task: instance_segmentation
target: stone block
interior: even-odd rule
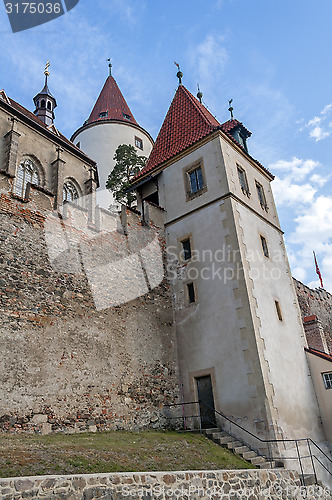
[[[47,415],[41,414],[35,414],[32,419],[31,422],[31,423],[36,424],[42,424],[47,423],[48,417]]]

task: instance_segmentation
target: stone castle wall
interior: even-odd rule
[[[0,175],[0,234],[1,248],[0,265],[1,341],[0,364],[0,430],[16,432],[29,431],[45,432],[143,428],[163,426],[160,410],[163,404],[175,402],[178,388],[177,354],[172,305],[168,282],[164,275],[164,264],[162,256],[163,229],[154,225],[153,220],[161,217],[157,209],[151,208],[151,225],[142,227],[140,218],[131,212],[123,212],[121,217],[102,210],[97,210],[94,225],[88,221],[88,211],[70,204],[66,205],[62,218],[51,211],[52,197],[46,193],[32,187],[29,202],[25,203],[9,195],[12,180],[9,176]]]
[[[0,479],[0,495],[3,500],[30,498],[46,498],[50,500],[66,500],[73,499],[78,500],[113,499],[122,500],[128,498],[157,500],[176,499],[188,500],[235,499],[248,499],[252,500],[285,498],[290,499],[331,499],[331,492],[326,488],[318,486],[301,487],[299,476],[296,472],[281,469],[263,470],[188,471],[182,472],[150,472],[99,474],[68,476],[45,476],[21,478]]]
[[[325,334],[325,338],[330,352],[332,355],[332,294],[322,289],[310,289],[309,287],[294,279],[294,283],[303,319],[308,316],[315,315],[317,316],[321,323]]]

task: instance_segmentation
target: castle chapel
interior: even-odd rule
[[[279,440],[310,438],[328,455],[332,445],[332,296],[323,289],[312,290],[292,278],[271,186],[274,175],[250,155],[250,131],[234,117],[221,124],[202,103],[202,93],[195,97],[182,83],[182,74],[178,72],[179,84],[156,141],[136,121],[113,76],[111,71],[89,117],[68,141],[56,127],[53,114],[58,102],[49,90],[47,70],[44,89],[34,98],[35,111],[29,111],[0,90],[0,242],[1,359],[0,366],[0,427],[2,431],[48,433],[168,427],[209,428],[232,422],[235,437],[257,448],[257,440],[275,440],[274,453],[292,467],[291,452]],[[138,200],[136,210],[116,204],[104,185],[114,165],[113,156],[119,144],[130,144],[149,159],[144,169],[131,181]]]

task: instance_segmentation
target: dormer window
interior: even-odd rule
[[[125,119],[130,121],[131,120],[131,116],[127,114],[123,113],[123,116]]]
[[[238,120],[234,120],[238,123],[229,131],[232,136],[243,149],[248,153],[247,141],[248,137],[250,137],[251,133],[239,122],[236,121]]]
[[[99,117],[102,118],[106,118],[108,115],[108,111],[103,111],[105,112],[100,112]]]

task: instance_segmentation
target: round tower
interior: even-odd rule
[[[118,206],[110,192],[106,190],[106,182],[108,177],[115,165],[114,156],[115,152],[119,145],[124,144],[132,145],[136,148],[138,155],[148,157],[153,146],[153,140],[149,133],[142,128],[136,121],[119,88],[111,73],[112,64],[109,64],[110,73],[89,117],[84,123],[71,137],[71,141],[97,162],[99,175],[100,187],[97,191],[97,200],[99,205],[104,208],[108,208],[110,205]]]

